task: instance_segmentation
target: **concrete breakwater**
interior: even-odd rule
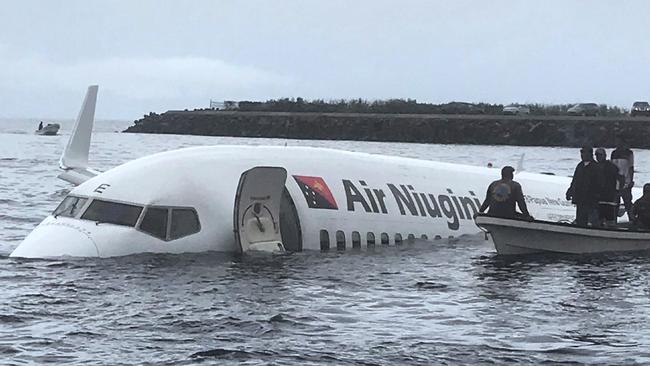
[[[577,147],[586,144],[607,147],[614,146],[617,136],[623,136],[633,148],[650,148],[650,118],[612,117],[529,116],[473,115],[372,114],[268,112],[204,111],[170,111],[160,114],[150,113],[123,132],[221,136],[335,140],[347,140],[426,143],[541,146],[558,146]]]

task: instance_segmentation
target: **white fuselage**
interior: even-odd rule
[[[374,236],[376,245],[382,245],[382,235],[392,246],[411,237],[442,238],[480,232],[471,218],[484,199],[487,185],[500,177],[500,170],[404,158],[308,147],[272,147],[218,146],[189,148],[156,154],[129,162],[93,177],[73,189],[69,195],[87,198],[73,217],[49,216],[30,233],[11,255],[21,257],[90,256],[107,257],[149,252],[172,253],[214,251],[233,252],[238,250],[233,232],[233,212],[239,179],[244,171],[258,166],[279,167],[287,170],[286,188],[293,200],[299,221],[303,250],[320,250],[323,246],[323,230],[327,235],[333,249],[344,240],[346,248],[368,245],[368,237]],[[198,216],[200,230],[173,240],[168,227],[166,240],[162,240],[142,230],[144,213],[139,216],[132,226],[82,219],[83,213],[94,199],[143,207],[143,212],[152,207],[183,208],[194,210]],[[522,185],[530,213],[538,219],[552,221],[573,220],[574,207],[563,198],[570,182],[568,178],[522,172],[514,177]],[[309,198],[294,176],[318,178],[326,185],[334,201],[330,207],[310,207]],[[168,220],[173,220],[170,208]]]

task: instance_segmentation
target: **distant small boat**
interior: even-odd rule
[[[60,125],[56,123],[52,124],[48,124],[41,129],[35,131],[35,134],[40,135],[56,135],[60,129]]]
[[[628,228],[587,228],[565,223],[541,221],[530,221],[500,218],[483,215],[478,215],[475,219],[476,225],[490,235],[498,254],[509,255],[516,255],[549,252],[558,253],[575,254],[640,251],[650,250],[650,231],[633,230]]]

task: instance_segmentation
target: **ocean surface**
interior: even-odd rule
[[[46,137],[32,134],[39,120],[0,120],[0,365],[56,364],[113,365],[217,364],[278,365],[577,364],[629,365],[650,363],[650,254],[572,257],[540,256],[507,260],[499,257],[480,235],[357,252],[308,252],[279,257],[237,257],[221,254],[181,255],[142,255],[109,259],[59,260],[9,259],[8,254],[63,198],[71,186],[56,178],[58,162],[74,121],[62,121],[61,136]],[[186,136],[121,134],[129,121],[97,121],[91,149],[90,165],[102,171],[147,154],[190,146],[232,144],[311,145],[476,165],[516,165],[523,152],[525,170],[571,175],[579,156],[577,149],[284,140]],[[650,180],[650,151],[636,150],[637,185]]]

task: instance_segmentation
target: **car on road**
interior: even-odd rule
[[[644,101],[636,101],[638,102],[634,102],[631,110],[630,114],[632,117],[639,116],[650,116],[650,105],[648,102]]]
[[[505,106],[502,111],[502,114],[507,115],[526,115],[530,114],[530,108],[526,106],[511,105]]]
[[[567,110],[567,114],[573,116],[598,116],[600,113],[600,106],[596,103],[580,103],[573,106]]]
[[[446,114],[485,114],[485,110],[478,105],[472,103],[462,102],[451,102],[441,106],[441,113]]]

